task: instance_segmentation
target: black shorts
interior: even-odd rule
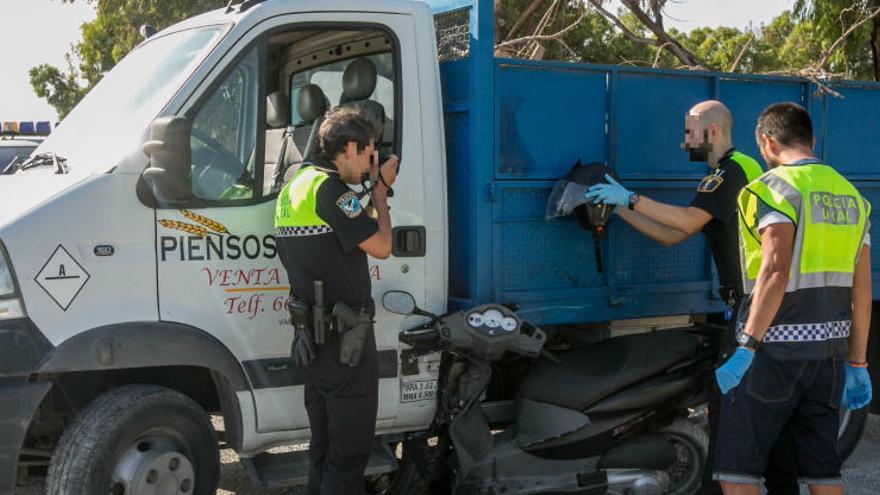
[[[738,386],[722,397],[718,436],[715,453],[714,479],[736,483],[759,484],[773,447],[781,437],[791,443],[799,480],[809,484],[841,484],[841,461],[837,447],[840,403],[845,379],[844,358],[833,358],[823,361],[776,361],[758,351],[752,365]]]

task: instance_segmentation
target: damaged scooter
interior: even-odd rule
[[[442,451],[435,464],[446,466],[439,482],[445,491],[457,494],[501,494],[518,495],[546,493],[573,494],[625,493],[631,495],[689,494],[699,487],[708,445],[705,421],[696,410],[705,403],[717,352],[710,343],[709,328],[689,327],[606,339],[592,345],[555,354],[545,349],[547,334],[504,305],[488,304],[439,316],[418,309],[410,293],[389,290],[383,297],[383,306],[392,313],[426,317],[429,322],[401,332],[398,338],[419,353],[442,352],[436,417],[430,433],[440,439]],[[484,400],[496,363],[512,356],[527,362],[527,370],[506,417]]]

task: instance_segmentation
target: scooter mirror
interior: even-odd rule
[[[412,295],[406,292],[397,290],[387,291],[383,296],[383,307],[388,311],[396,314],[407,315],[413,315],[417,310],[415,301]]]

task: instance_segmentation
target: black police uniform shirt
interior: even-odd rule
[[[732,287],[738,300],[742,298],[743,292],[740,267],[739,250],[737,200],[740,192],[748,183],[747,177],[739,164],[730,158],[735,149],[731,149],[721,157],[709,177],[716,178],[702,181],[690,205],[704,210],[713,217],[703,228],[717,268],[721,287]]]
[[[319,186],[316,196],[316,214],[329,225],[333,232],[314,235],[277,238],[279,255],[290,279],[292,297],[314,303],[314,280],[323,280],[325,308],[329,311],[334,303],[340,301],[355,309],[364,305],[371,296],[371,285],[367,255],[358,245],[378,232],[378,224],[360,207],[352,210],[350,200],[354,192],[339,176],[331,162],[316,162],[318,167],[330,170],[328,178]]]

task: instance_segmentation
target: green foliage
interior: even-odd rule
[[[139,31],[140,25],[149,24],[160,30],[184,19],[226,5],[226,0],[60,0],[64,3],[85,2],[96,7],[97,14],[96,19],[81,26],[82,40],[74,45],[67,55],[68,68],[62,69],[46,64],[38,65],[29,71],[31,85],[38,96],[43,98],[57,110],[60,119],[64,117],[95,84],[134,47],[142,40]]]
[[[78,72],[67,55],[68,71],[63,73],[59,68],[44,63],[29,70],[29,78],[35,93],[39,97],[44,99],[55,108],[59,118],[63,118],[85,94],[85,90],[78,83]]]
[[[823,50],[827,50],[847,29],[880,7],[880,0],[796,0],[793,11],[799,20],[811,23],[815,28],[815,35],[823,41]],[[854,30],[829,60],[829,72],[844,74],[851,79],[871,79],[880,80],[880,17],[875,17]],[[872,54],[872,42],[878,44]]]
[[[880,0],[797,0],[793,11],[784,11],[766,25],[753,26],[743,30],[731,27],[697,28],[686,34],[670,28],[668,33],[713,70],[730,71],[738,56],[743,55],[736,67],[737,72],[771,72],[788,73],[816,66],[826,52],[845,29],[880,5]],[[655,43],[639,43],[626,35],[597,10],[590,8],[582,23],[562,37],[572,51],[555,41],[543,41],[544,58],[608,64],[628,64],[676,69],[681,63],[664,49],[659,52]],[[829,73],[841,74],[850,79],[872,79],[874,69],[870,44],[872,29],[876,29],[880,39],[880,17],[874,23],[868,22],[853,33],[842,49],[830,57],[826,69]],[[501,39],[532,0],[500,0],[501,34]],[[571,0],[542,34],[553,34],[574,22],[585,2]],[[620,9],[616,14],[637,37],[655,39],[628,9]],[[525,26],[514,37],[530,35],[550,4],[548,0],[533,12]]]

